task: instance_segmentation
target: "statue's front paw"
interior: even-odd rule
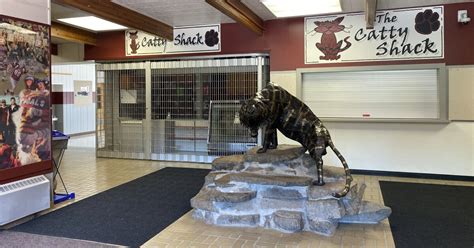
[[[257,153],[265,153],[267,150],[267,148],[263,148],[263,147],[259,149],[258,148]]]
[[[277,145],[271,145],[267,148],[270,149],[276,149],[277,147]]]

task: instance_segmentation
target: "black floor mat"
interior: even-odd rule
[[[198,193],[204,182],[204,178],[210,170],[179,168],[166,168],[90,197],[10,229],[15,231],[101,242],[105,243],[137,247],[141,245],[186,213],[191,210],[190,199]]]
[[[474,187],[408,183],[380,181],[380,184],[385,204],[393,209],[389,220],[394,240],[397,248],[429,247],[447,247],[452,248],[459,247],[474,248]]]

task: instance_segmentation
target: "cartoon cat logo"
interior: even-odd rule
[[[346,28],[344,25],[340,25],[344,18],[345,17],[339,17],[333,20],[323,21],[315,21],[314,23],[317,27],[313,30],[318,33],[322,33],[321,42],[315,44],[318,49],[325,55],[320,57],[321,60],[338,60],[341,56],[338,54],[348,49],[352,44],[347,40],[351,37],[349,35],[342,40],[338,41],[337,40],[335,33],[342,31]],[[342,45],[344,39],[345,45],[343,48]]]
[[[129,37],[131,41],[130,46],[131,50],[132,49],[131,53],[134,54],[136,54],[138,49],[139,49],[139,45],[136,40],[138,39],[138,34],[137,36],[138,31],[132,32],[131,31],[127,34],[129,34]]]

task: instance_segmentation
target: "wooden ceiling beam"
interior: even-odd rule
[[[374,23],[376,12],[377,0],[365,0],[365,12],[366,28],[369,29],[373,29],[374,27]]]
[[[127,27],[144,31],[149,33],[169,40],[173,40],[173,27],[164,23],[114,3],[109,0],[52,0],[52,2],[61,5],[78,9],[107,20]]]
[[[231,18],[237,22],[240,23],[251,30],[259,35],[262,35],[264,30],[263,25],[263,20],[239,0],[206,0],[206,2],[223,13]]]
[[[84,30],[69,26],[56,22],[52,22],[51,29],[51,36],[54,37],[64,39],[70,41],[82,43],[96,46],[96,34],[91,32],[86,31]]]

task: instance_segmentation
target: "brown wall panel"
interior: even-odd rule
[[[52,172],[52,163],[51,159],[46,161],[43,161],[36,163],[26,165],[16,168],[5,169],[1,171],[0,176],[0,184],[11,182],[25,178],[34,176],[41,175]]]

